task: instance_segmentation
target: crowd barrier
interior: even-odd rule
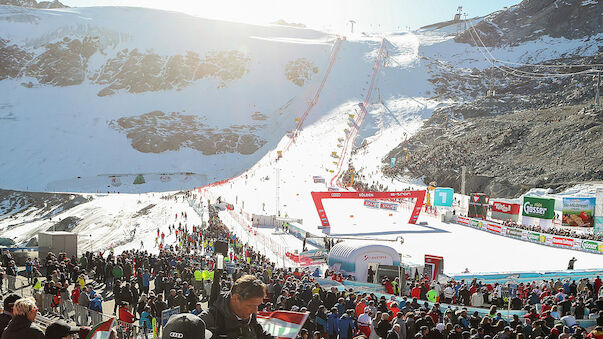
[[[314,235],[309,233],[302,229],[301,227],[297,226],[293,223],[289,223],[288,231],[289,233],[290,234],[303,241],[305,237],[307,242],[308,243],[320,249],[324,248],[324,242],[316,239],[322,239]],[[306,233],[308,233],[311,238],[306,238]]]
[[[555,235],[542,232],[532,231],[500,224],[495,222],[472,218],[457,216],[456,221],[459,224],[502,236],[552,247],[563,248],[591,253],[603,254],[603,242],[592,240]]]
[[[284,266],[294,266],[298,264],[291,260],[287,255],[288,250],[285,243],[275,240],[271,237],[264,234],[256,229],[252,228],[250,220],[246,220],[242,215],[232,210],[227,210],[230,217],[233,222],[231,223],[233,233],[243,241],[247,242],[249,244],[255,244],[255,249],[260,249],[263,247],[265,254],[268,250],[276,255],[276,262],[281,261]]]
[[[575,280],[586,278],[592,279],[597,276],[603,276],[603,270],[599,269],[585,269],[581,270],[554,271],[540,272],[514,272],[492,273],[476,273],[458,274],[451,276],[457,281],[463,280],[468,281],[475,279],[484,283],[495,282],[504,283],[508,281],[524,282],[541,281],[545,280],[547,281],[560,279],[564,281],[568,279]]]
[[[379,298],[383,295],[387,300],[391,300],[392,297],[398,302],[402,301],[402,297],[384,293],[384,287],[378,284],[375,284],[344,280],[342,284],[340,284],[330,279],[316,278],[315,280],[328,288],[332,286],[340,290],[346,289],[347,290],[351,289],[358,293],[374,293]],[[489,308],[482,308],[452,304],[440,303],[440,309],[445,310],[449,308],[455,310],[459,310],[463,307],[466,307],[469,314],[476,312],[481,316],[486,316],[489,312]],[[518,315],[520,318],[527,313],[525,310],[510,310],[500,307],[499,311],[503,317],[508,320],[512,319],[512,315]],[[596,319],[577,319],[577,321],[582,328],[590,328],[596,325]],[[434,303],[423,300],[419,300],[419,304],[428,303],[430,308],[432,307]],[[407,301],[411,302],[411,299],[407,297]]]

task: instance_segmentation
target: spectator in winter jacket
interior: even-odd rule
[[[337,310],[337,308],[333,307],[327,317],[327,330],[329,338],[330,339],[336,339],[338,335],[339,324],[339,320]]]
[[[13,308],[16,301],[21,297],[16,294],[11,294],[6,297],[3,302],[3,311],[0,315],[0,338],[3,332],[13,317]]]
[[[400,325],[400,328],[398,332],[398,339],[405,339],[408,337],[407,334],[407,326],[402,313],[398,312],[395,319],[394,320],[394,324],[396,324]]]
[[[13,307],[13,317],[4,331],[2,335],[2,339],[44,339],[44,334],[40,328],[39,328],[33,323],[37,315],[38,309],[33,298],[23,298],[16,301]]]
[[[118,319],[123,322],[128,323],[133,323],[135,318],[134,314],[131,311],[129,303],[125,302],[124,302],[122,306],[119,308]]]
[[[151,308],[148,306],[146,306],[141,314],[139,322],[139,324],[143,329],[146,338],[146,335],[151,328],[152,330],[152,321]]]
[[[338,325],[338,333],[340,339],[348,339],[354,337],[356,331],[354,321],[352,317],[353,315],[353,310],[349,310],[343,314],[339,320]]]
[[[381,338],[390,339],[398,339],[401,328],[402,327],[398,324],[394,324],[392,328],[387,334],[388,335]]]
[[[320,332],[322,336],[326,337],[328,326],[326,310],[326,308],[322,305],[321,304],[315,314],[316,328],[316,330]]]
[[[381,319],[378,323],[376,328],[375,329],[376,333],[382,338],[386,338],[388,334],[388,332],[392,329],[392,325],[389,323],[388,318],[389,318],[388,314],[383,313],[385,314],[382,314]],[[394,339],[398,339],[397,337]]]
[[[90,299],[89,309],[97,312],[102,313],[102,302],[103,300],[100,294],[96,293],[94,298],[91,301]]]

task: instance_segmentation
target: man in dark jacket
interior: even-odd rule
[[[8,326],[3,333],[1,339],[44,339],[44,332],[33,323],[36,317],[38,309],[33,298],[23,298],[16,301],[13,308],[13,316]]]
[[[3,311],[0,315],[0,338],[3,332],[13,317],[13,309],[14,303],[21,297],[16,294],[11,294],[6,297],[3,302]]]
[[[267,333],[257,321],[256,314],[258,307],[263,301],[265,294],[265,284],[251,275],[244,275],[235,282],[230,292],[219,296],[214,304],[210,305],[209,310],[202,313],[201,318],[206,324],[208,330],[212,332],[213,337],[230,338],[255,339],[273,339],[274,337]]]

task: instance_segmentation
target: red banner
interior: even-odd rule
[[[312,197],[318,214],[323,227],[329,227],[330,225],[322,201],[324,199],[364,199],[368,198],[373,199],[387,199],[410,198],[414,198],[416,201],[410,219],[407,223],[416,224],[418,218],[425,199],[426,191],[422,190],[423,191],[408,191],[386,192],[311,192]]]
[[[369,207],[375,208],[379,208],[379,202],[370,200],[364,200],[364,206]]]
[[[457,223],[464,225],[468,225],[469,221],[469,218],[458,216],[457,219]]]
[[[573,239],[569,238],[552,236],[552,244],[555,245],[565,246],[569,247],[573,247]]]
[[[486,225],[486,229],[489,231],[497,233],[501,233],[502,231],[501,226],[496,224],[489,223]]]
[[[495,201],[492,205],[492,211],[494,212],[498,212],[506,214],[517,215],[520,213],[520,205],[518,204],[513,204]]]

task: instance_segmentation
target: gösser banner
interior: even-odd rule
[[[311,192],[312,198],[321,222],[322,227],[330,227],[330,225],[322,201],[324,199],[364,199],[368,198],[375,199],[386,199],[395,200],[405,198],[412,198],[416,200],[410,219],[407,223],[416,224],[418,218],[425,199],[426,191],[424,190],[419,191],[408,191],[386,192]]]
[[[562,226],[569,226],[592,227],[594,226],[595,205],[595,198],[563,198],[562,221]]]
[[[546,198],[532,197],[524,196],[523,207],[523,211],[522,215],[525,216],[542,219],[554,219],[554,205],[555,201],[554,199]]]
[[[460,224],[503,236],[527,241],[549,246],[565,248],[593,253],[603,254],[603,242],[576,238],[567,237],[531,231],[503,225],[497,223],[485,221],[478,219],[457,216],[457,223]]]

